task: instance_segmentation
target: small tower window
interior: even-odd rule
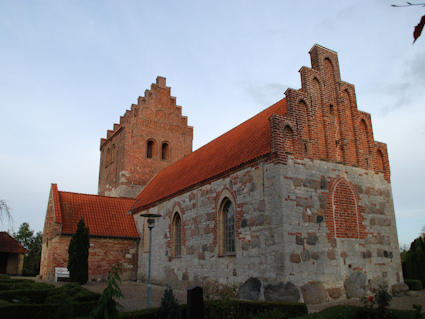
[[[163,143],[162,146],[162,155],[161,159],[164,160],[168,160],[169,158],[169,147],[168,143]]]
[[[147,146],[147,158],[153,158],[153,150],[154,142],[152,141],[148,141]]]
[[[111,162],[112,164],[115,160],[115,144],[112,145],[111,156]]]
[[[106,167],[110,164],[111,152],[110,148],[107,149],[106,161],[105,165]]]

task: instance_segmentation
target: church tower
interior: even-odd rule
[[[100,149],[101,155],[100,160],[98,194],[117,197],[136,197],[146,184],[161,170],[192,152],[193,127],[187,125],[187,117],[182,116],[181,107],[176,105],[176,98],[171,95],[171,88],[166,86],[166,78],[157,76],[156,84],[152,84],[150,90],[146,90],[144,97],[138,97],[138,104],[133,104],[120,119],[120,124],[114,124],[113,130],[108,130],[106,139],[101,138]]]

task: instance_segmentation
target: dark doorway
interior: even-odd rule
[[[0,252],[0,274],[6,274],[8,259],[8,253]]]

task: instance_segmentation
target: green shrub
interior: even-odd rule
[[[159,308],[148,308],[150,309],[146,309],[123,313],[122,319],[150,319],[155,318],[155,317],[158,312]],[[180,305],[181,318],[186,318],[186,305]]]
[[[411,279],[416,279],[421,281],[424,288],[425,284],[425,243],[423,237],[419,237],[414,240],[411,244],[409,251],[405,255],[405,259],[402,263],[403,274],[404,278]]]
[[[156,316],[157,319],[180,319],[181,317],[181,311],[179,305],[179,303],[175,297],[173,293],[173,291],[171,287],[167,286],[167,287],[162,298],[161,299],[161,304]]]
[[[26,281],[24,282],[18,282],[0,283],[0,291],[15,290],[42,290],[52,288],[54,288],[54,285],[52,285],[44,283],[35,283],[32,281]]]
[[[412,279],[405,279],[404,281],[408,286],[410,291],[411,290],[422,290],[422,282],[420,280]]]
[[[7,301],[12,302],[12,300],[16,300],[20,303],[40,304],[44,303],[47,297],[49,292],[55,288],[49,288],[51,289],[37,290],[16,290],[0,291],[0,299],[6,300]]]
[[[325,309],[320,312],[314,313],[297,318],[300,319],[330,319],[328,318],[337,319],[373,319],[377,318],[396,319],[406,319],[421,318],[416,316],[415,311],[411,311],[391,309],[385,315],[385,317],[380,316],[376,310],[357,306],[340,305],[331,307]]]
[[[5,274],[0,274],[0,280],[10,280],[10,276],[9,276]]]
[[[25,282],[32,282],[34,283],[35,281],[31,279],[9,279],[11,278],[7,279],[1,279],[0,277],[0,283],[16,283],[20,282],[18,283]]]
[[[122,264],[118,264],[112,267],[107,276],[108,285],[103,292],[98,301],[96,308],[90,314],[92,318],[97,319],[110,319],[121,318],[122,316],[117,309],[117,306],[121,306],[113,299],[124,298],[124,296],[119,286],[120,281],[121,283],[120,275],[122,272]]]
[[[238,308],[240,312],[240,318],[247,318],[251,315],[259,315],[265,312],[273,312],[275,309],[279,312],[280,316],[270,318],[293,318],[307,314],[308,312],[307,306],[303,303],[287,302],[281,302],[277,301],[273,302],[259,301],[234,301],[238,303]]]
[[[0,308],[3,307],[10,305],[11,304],[7,301],[2,299],[0,299]]]
[[[12,304],[5,307],[0,307],[0,318],[16,319],[29,318],[57,319],[67,318],[67,316],[63,317],[63,312],[61,309],[64,305],[56,304]],[[74,303],[71,305],[72,311],[74,317],[88,317],[90,313],[97,303],[95,302],[83,302],[81,303]]]
[[[71,298],[71,302],[79,302],[98,301],[101,295],[99,293],[93,292],[81,286],[77,283],[67,283],[67,284],[59,288],[54,289],[50,291],[48,296],[46,299],[46,303],[52,304],[56,303],[60,303],[62,299],[66,302],[67,298]]]
[[[156,315],[159,309],[160,308],[151,308],[147,309],[140,310],[124,313],[122,315],[122,319],[150,319],[155,318]]]
[[[237,308],[238,304],[232,301],[237,300],[237,291],[238,287],[236,283],[230,284],[225,283],[221,283],[217,280],[212,281],[208,279],[204,279],[202,284],[203,288],[204,300],[204,314],[206,319],[218,318],[223,319],[227,318],[229,319],[238,318],[239,311]]]
[[[67,267],[70,273],[70,280],[73,282],[77,282],[82,285],[88,282],[88,269],[89,241],[89,229],[85,225],[84,221],[82,217],[78,223],[76,233],[72,235],[68,250],[68,263]]]

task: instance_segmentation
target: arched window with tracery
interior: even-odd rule
[[[229,198],[225,198],[220,206],[221,208],[219,213],[221,226],[220,229],[220,234],[221,248],[220,250],[221,254],[235,254],[235,207],[233,203]]]
[[[182,223],[180,215],[178,212],[175,212],[172,223],[172,256],[175,257],[179,257],[181,256],[182,248]]]

